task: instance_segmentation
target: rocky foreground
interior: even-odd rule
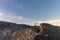
[[[7,22],[0,21],[0,40],[60,40],[60,27],[51,25],[52,24],[44,23],[40,24],[40,26],[32,26],[24,24],[19,24]]]

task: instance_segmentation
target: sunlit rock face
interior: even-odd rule
[[[8,22],[4,22],[0,21],[0,40],[33,40],[36,35],[40,32],[40,30],[38,26],[33,26],[22,24],[17,24]]]
[[[32,26],[23,24],[19,24],[7,22],[4,22],[0,21],[0,40],[60,40],[60,27],[59,26],[55,26],[47,23],[41,23],[40,26],[35,26],[37,25]]]
[[[39,34],[35,36],[34,40],[60,40],[60,27],[59,26],[55,26],[47,23],[41,23],[40,26],[40,33]]]

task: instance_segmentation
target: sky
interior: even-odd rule
[[[39,22],[44,21],[42,22],[46,21],[47,22],[51,20],[55,22],[54,20],[58,20],[57,21],[59,20],[60,22],[60,0],[0,0],[0,21],[6,21],[20,24],[27,24],[31,25],[37,22]]]

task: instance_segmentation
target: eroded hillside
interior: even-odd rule
[[[32,26],[24,24],[19,24],[7,22],[0,21],[0,40],[60,40],[60,27],[56,26],[46,23],[41,23],[40,26],[35,26],[37,25],[33,26]]]
[[[41,30],[37,27],[39,26],[32,26],[23,24],[19,24],[7,22],[4,22],[0,21],[0,40],[31,40],[35,37],[34,36],[38,35],[36,34]]]

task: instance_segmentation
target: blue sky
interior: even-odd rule
[[[13,22],[18,23],[28,24],[32,24],[38,21],[44,21],[53,20],[60,19],[60,0],[0,0],[0,20]]]

